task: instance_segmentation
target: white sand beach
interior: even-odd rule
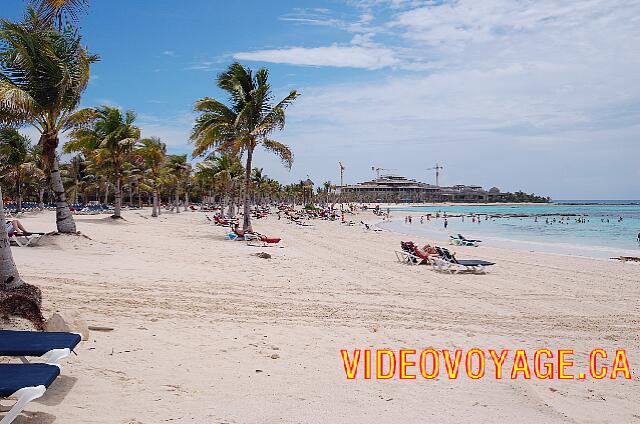
[[[436,273],[426,266],[406,266],[395,261],[394,253],[404,236],[389,232],[364,232],[360,226],[346,227],[337,222],[317,221],[309,228],[270,218],[255,221],[255,230],[283,238],[283,248],[260,248],[225,239],[225,229],[209,224],[201,212],[166,214],[153,220],[145,210],[125,212],[126,221],[114,221],[102,215],[76,217],[78,228],[87,237],[53,236],[35,248],[12,248],[23,279],[43,289],[43,308],[47,316],[57,311],[77,311],[90,325],[114,328],[111,332],[94,331],[64,363],[64,371],[43,399],[33,402],[15,423],[238,423],[415,422],[626,423],[640,420],[640,308],[640,264],[506,250],[494,246],[456,247],[459,257],[488,259],[498,264],[488,275],[453,275]],[[531,380],[447,378],[444,374],[437,379],[346,380],[339,349],[389,348],[488,349],[575,349],[575,363],[588,363],[588,352],[597,347],[627,350],[633,379]],[[51,231],[54,220],[51,213],[24,216],[23,222],[29,229]],[[253,254],[264,251],[273,257],[261,260]],[[373,220],[363,212],[354,219]]]

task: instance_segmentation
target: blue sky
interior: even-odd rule
[[[256,165],[284,183],[310,177],[316,182],[339,180],[338,160],[346,164],[346,182],[353,183],[373,177],[371,166],[393,169],[398,173],[432,183],[435,177],[429,169],[436,161],[444,165],[440,184],[475,184],[551,195],[559,199],[640,198],[640,3],[632,0],[584,0],[576,3],[559,0],[438,0],[250,1],[223,2],[206,0],[174,1],[94,0],[81,25],[87,46],[102,59],[93,67],[93,78],[84,98],[84,106],[107,104],[137,111],[144,136],[159,135],[175,153],[188,153],[193,101],[204,96],[223,97],[215,85],[215,75],[235,59],[251,67],[267,66],[278,97],[296,87],[303,95],[289,110],[286,130],[274,137],[292,146],[296,158],[291,172],[267,154],[257,154]],[[24,11],[24,0],[4,0],[0,17],[18,19]]]

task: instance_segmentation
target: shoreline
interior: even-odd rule
[[[620,256],[629,256],[629,250],[611,248],[603,246],[590,246],[586,248],[576,245],[568,243],[533,242],[509,238],[486,235],[480,235],[483,238],[482,247],[490,246],[494,248],[500,248],[510,250],[514,250],[525,253],[538,253],[559,255],[563,256],[585,258],[608,261],[613,260]],[[436,243],[441,244],[446,247],[449,246],[449,234],[444,231],[433,228],[427,228],[418,224],[411,224],[416,226],[407,228],[403,232],[403,223],[401,219],[393,219],[386,221],[377,221],[375,224],[378,228],[398,234],[410,237],[414,237],[427,238]],[[634,255],[640,254],[640,250],[637,252],[630,252]],[[497,243],[502,243],[506,245],[494,245]],[[600,251],[600,255],[596,254]]]
[[[401,208],[423,207],[456,206],[463,206],[468,207],[472,206],[485,207],[497,207],[502,206],[506,207],[523,206],[640,206],[640,200],[624,200],[625,203],[615,203],[615,200],[603,200],[602,203],[595,201],[576,202],[574,201],[565,202],[553,201],[547,203],[543,202],[496,202],[492,203],[470,202],[430,202],[408,203],[397,203],[393,202],[389,203],[373,202],[355,203],[365,205],[369,208],[374,208],[379,205],[381,209],[389,207],[394,209]]]

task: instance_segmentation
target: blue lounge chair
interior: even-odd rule
[[[56,363],[70,354],[81,341],[81,336],[75,333],[55,332],[44,332],[0,330],[0,356],[8,356],[19,357],[24,363],[28,363],[27,357],[40,357],[44,362],[51,363]]]
[[[0,364],[0,398],[13,399],[15,403],[4,417],[0,420],[0,424],[10,424],[21,412],[28,403],[35,399],[39,398],[44,394],[46,390],[60,374],[60,367],[56,365],[42,364]]]

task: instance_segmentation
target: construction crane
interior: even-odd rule
[[[376,172],[377,179],[381,178],[380,177],[380,171],[393,171],[396,169],[388,169],[377,167],[372,166],[371,169],[372,171]]]
[[[344,171],[346,169],[344,165],[339,161],[340,173],[340,187],[344,186],[343,185],[343,181]]]
[[[435,175],[436,187],[439,187],[439,178],[440,172],[438,172],[444,168],[437,163],[436,162],[435,167],[429,168],[428,167],[427,171],[431,170],[435,170]]]

